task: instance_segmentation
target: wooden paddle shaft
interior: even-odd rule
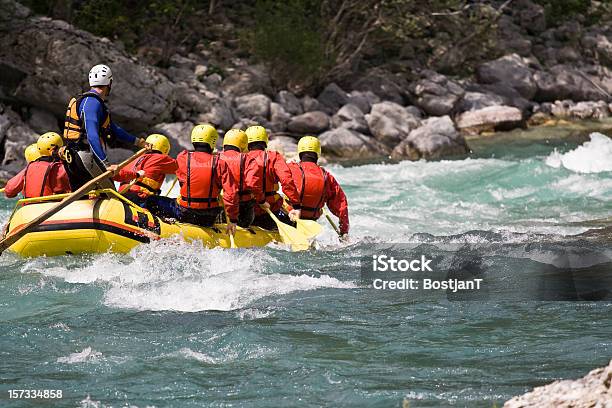
[[[88,193],[98,182],[113,175],[112,171],[108,170],[86,183],[76,191],[66,197],[59,203],[34,219],[24,226],[24,227],[0,241],[0,254],[16,242],[23,236],[30,232],[37,226],[69,205]],[[129,158],[117,165],[117,170],[119,170],[148,151],[145,147]]]

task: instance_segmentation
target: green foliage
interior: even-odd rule
[[[557,25],[557,23],[562,22],[574,17],[578,14],[586,14],[591,6],[591,0],[537,0],[535,1],[545,8],[547,19],[550,25]]]
[[[285,82],[292,78],[297,82],[308,82],[314,80],[326,66],[328,62],[323,45],[324,38],[320,13],[321,0],[289,0],[282,2],[271,0],[257,0],[253,12],[252,25],[242,31],[242,39],[254,56],[268,64],[279,82]]]

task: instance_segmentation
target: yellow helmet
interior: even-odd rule
[[[39,154],[37,143],[33,143],[26,147],[24,154],[26,161],[29,163],[34,161],[41,157],[40,152]]]
[[[153,146],[153,150],[159,151],[163,154],[168,154],[171,147],[170,142],[167,137],[161,134],[151,134],[146,138],[146,142],[151,144]]]
[[[58,148],[63,146],[63,141],[62,137],[58,134],[54,132],[47,132],[42,135],[38,138],[37,143],[38,150],[41,156],[50,156],[54,150]]]
[[[267,146],[269,140],[268,135],[266,129],[262,126],[251,126],[246,129],[246,133],[249,144],[254,142],[263,141]]]
[[[243,131],[239,129],[231,129],[224,135],[223,146],[228,145],[233,146],[239,148],[242,152],[246,151],[247,147],[247,134]]]
[[[304,136],[299,140],[297,149],[298,153],[307,152],[313,152],[320,156],[321,154],[321,146],[320,142],[317,137],[311,136]]]
[[[218,133],[216,129],[212,125],[208,124],[199,124],[194,127],[191,133],[191,143],[204,143],[208,144],[213,149],[215,148],[217,141],[218,137]]]

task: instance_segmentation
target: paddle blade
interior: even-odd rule
[[[291,246],[292,251],[300,251],[309,250],[310,244],[306,236],[299,231],[295,228],[291,226],[279,221],[277,225],[283,243],[287,244]]]
[[[314,238],[320,234],[322,230],[322,226],[313,220],[306,220],[299,219],[297,222],[297,230],[307,237],[308,240]]]

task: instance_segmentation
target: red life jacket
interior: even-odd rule
[[[238,187],[238,192],[241,202],[250,201],[253,197],[250,191],[246,190],[245,181],[245,174],[246,154],[237,152],[234,152],[237,154],[227,154],[227,152],[223,152],[221,157],[227,164],[231,175],[235,183]]]
[[[262,155],[256,155],[255,160],[259,168],[263,169],[262,170],[262,189],[267,201],[269,197],[278,195],[279,186],[278,182],[274,182],[275,176],[273,173],[273,169],[270,168],[269,163],[268,152],[264,151]]]
[[[28,164],[24,176],[23,194],[25,198],[32,198],[53,195],[54,193],[49,182],[49,177],[53,168],[56,166],[64,165],[60,162],[57,162],[45,157],[46,158],[41,158]]]
[[[293,178],[300,196],[301,210],[301,218],[306,219],[318,219],[321,215],[321,211],[326,202],[325,198],[328,174],[323,168],[316,165],[302,166],[302,162],[297,164],[301,173],[301,177]]]
[[[161,187],[165,178],[165,174],[161,174],[156,178],[150,178],[145,176],[139,179],[134,184],[130,189],[130,191],[134,191],[140,193],[142,193],[147,196],[157,195],[161,193]],[[145,154],[135,161],[132,167],[132,171],[135,173],[139,170],[145,170],[147,158],[150,158],[152,154]]]
[[[218,161],[218,156],[202,152],[187,152],[186,173],[186,181],[181,185],[180,196],[176,201],[183,207],[197,209],[202,209],[215,208],[219,206],[218,199],[220,191],[217,181],[216,169]]]

